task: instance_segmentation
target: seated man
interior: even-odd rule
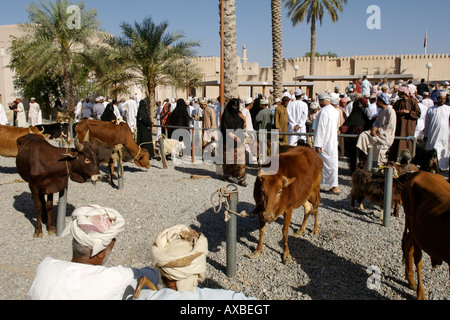
[[[375,122],[371,130],[363,132],[358,138],[357,147],[367,155],[369,146],[373,146],[373,158],[376,163],[375,168],[386,163],[388,159],[387,154],[394,141],[397,121],[396,113],[390,104],[390,99],[388,95],[382,92],[377,98],[377,106],[381,109]]]
[[[38,266],[34,280],[28,295],[32,300],[114,300],[131,299],[139,278],[144,276],[157,285],[160,279],[157,269],[145,268],[139,270],[120,266],[114,267],[104,267],[116,241],[116,237],[123,231],[125,223],[124,219],[116,210],[94,206],[82,206],[73,211],[71,224],[64,230],[63,237],[71,233],[73,237],[73,258],[71,262],[47,258]]]
[[[197,287],[199,281],[203,280],[206,272],[206,259],[208,252],[208,242],[206,238],[203,234],[199,234],[186,226],[179,225],[161,232],[158,236],[152,248],[152,257],[155,265],[160,272],[163,282],[160,286],[160,291],[147,289],[141,290],[139,287],[136,294],[138,300],[256,300],[253,298],[247,298],[242,294],[231,291],[219,289],[209,289],[205,288],[201,289]]]

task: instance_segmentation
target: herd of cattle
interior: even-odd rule
[[[42,237],[42,227],[41,218],[47,220],[47,228],[50,235],[56,233],[52,215],[53,195],[67,188],[69,179],[78,183],[95,182],[101,180],[99,165],[107,166],[111,183],[114,172],[113,154],[118,145],[123,147],[124,161],[133,161],[139,167],[150,169],[150,159],[147,150],[141,148],[135,143],[130,127],[125,123],[116,124],[92,120],[85,120],[73,126],[75,148],[54,147],[48,140],[57,139],[68,139],[70,130],[69,124],[59,123],[27,128],[0,126],[0,155],[6,157],[16,157],[17,172],[29,185],[34,203],[37,218],[34,237]],[[411,163],[401,164],[389,164],[395,167],[396,174],[393,185],[392,205],[398,217],[398,207],[402,204],[405,214],[405,228],[402,244],[405,263],[405,273],[410,287],[417,291],[417,299],[426,299],[421,275],[422,261],[422,250],[431,256],[433,267],[445,262],[450,265],[450,185],[443,176],[430,172],[432,157],[418,166]],[[288,263],[293,260],[289,253],[288,236],[293,210],[303,207],[305,214],[301,229],[293,235],[298,238],[305,232],[307,220],[311,214],[315,217],[314,235],[319,232],[319,209],[321,201],[320,188],[323,164],[321,158],[310,147],[300,146],[286,151],[279,155],[279,171],[275,174],[268,174],[263,166],[259,172],[255,184],[253,193],[256,206],[252,214],[258,216],[260,236],[256,251],[248,256],[253,259],[261,257],[266,223],[274,223],[280,216],[284,216],[284,224],[282,230],[284,240],[283,263]],[[364,197],[381,207],[384,196],[384,176],[359,168],[352,176],[351,208],[357,200],[361,209]],[[414,279],[413,266],[413,258],[417,270],[418,286]]]

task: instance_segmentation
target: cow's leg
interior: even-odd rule
[[[408,282],[409,288],[413,290],[417,290],[417,285],[414,276],[413,262],[414,248],[412,241],[413,241],[410,233],[409,233],[405,230],[403,237],[403,251],[405,267],[405,275],[406,279]]]
[[[41,238],[43,237],[42,228],[42,224],[41,219],[43,208],[44,208],[41,196],[40,197],[40,192],[37,186],[31,184],[29,185],[30,191],[31,191],[35,209],[36,216],[36,220],[34,238]]]
[[[422,275],[422,266],[423,264],[422,253],[421,249],[416,246],[414,246],[414,259],[416,267],[418,284],[417,289],[417,299],[420,300],[426,300],[425,291],[423,284]]]
[[[304,218],[301,227],[293,236],[297,238],[299,238],[303,235],[306,230],[306,226],[313,207],[313,205],[308,201],[303,205],[304,209]]]
[[[354,196],[352,194],[351,199],[351,211],[355,211],[355,202],[356,200]]]
[[[285,211],[284,219],[284,223],[282,231],[283,232],[284,246],[283,255],[282,260],[284,264],[287,264],[293,261],[293,259],[290,254],[289,249],[288,243],[289,231],[289,227],[291,222],[293,209],[289,209]]]
[[[114,160],[111,158],[110,158],[108,166],[108,168],[109,182],[111,186],[114,186],[113,177],[114,179],[115,173]]]
[[[266,226],[266,223],[262,214],[261,212],[258,216],[259,221],[259,225],[260,229],[259,230],[259,234],[260,236],[257,248],[252,254],[247,255],[248,258],[253,259],[257,259],[261,256],[263,249],[263,240],[265,233],[266,229],[265,224]]]
[[[56,229],[53,218],[53,194],[51,194],[47,196],[46,206],[47,216],[47,226],[48,234],[51,235],[55,235],[56,233]]]

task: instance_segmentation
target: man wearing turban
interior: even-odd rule
[[[395,136],[407,138],[408,137],[414,137],[418,119],[421,117],[421,111],[418,102],[405,85],[398,88],[398,94],[400,98],[393,106],[393,108],[396,112],[397,118],[397,122]],[[413,148],[413,144],[412,140],[395,140],[392,146],[389,155],[389,161],[397,161],[404,150],[408,149],[412,155]]]
[[[376,167],[387,162],[387,154],[394,141],[397,121],[396,113],[390,104],[390,99],[388,95],[384,93],[380,93],[377,98],[377,106],[381,109],[372,129],[364,132],[360,135],[357,144],[358,148],[367,155],[369,146],[373,146],[373,158],[376,163]]]
[[[160,290],[150,290],[145,288],[146,283],[144,282],[139,286],[136,292],[135,298],[139,300],[254,300],[254,298],[247,298],[242,294],[227,290],[203,288],[198,287],[199,282],[205,280],[206,269],[207,265],[206,260],[208,253],[208,242],[205,236],[184,225],[178,225],[160,232],[153,245],[151,250],[153,262],[160,272],[163,284],[159,286]]]
[[[71,224],[64,230],[62,236],[72,235],[73,258],[71,262],[47,258],[38,266],[34,280],[28,295],[32,300],[119,300],[131,298],[137,285],[137,281],[144,276],[157,285],[160,279],[158,271],[152,268],[134,269],[120,266],[114,267],[106,267],[107,260],[116,242],[116,238],[124,229],[125,221],[121,214],[115,210],[94,205],[80,206],[73,212]]]

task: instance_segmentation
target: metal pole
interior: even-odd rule
[[[57,235],[59,238],[62,234],[64,230],[65,226],[65,220],[67,209],[67,188],[64,189],[64,190],[59,193],[58,211],[57,220]]]
[[[226,222],[227,244],[227,278],[234,278],[236,274],[236,245],[237,239],[236,241],[237,235],[237,218],[235,214],[230,214],[230,219]],[[237,192],[230,194],[228,201],[230,206],[230,210],[237,212],[238,194]]]
[[[366,170],[371,171],[373,166],[373,147],[371,146],[368,147],[367,161],[366,166]]]
[[[388,166],[385,170],[385,180],[384,201],[384,219],[383,223],[384,227],[389,227],[390,225],[390,220],[392,204],[392,197],[393,175],[393,168]]]

